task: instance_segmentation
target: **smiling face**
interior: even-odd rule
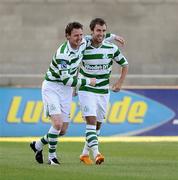
[[[66,36],[69,41],[70,44],[73,49],[75,49],[79,48],[80,45],[82,41],[83,35],[83,31],[80,27],[79,29],[74,28],[71,32],[70,36],[69,34],[66,35],[68,36]]]
[[[92,39],[95,44],[101,44],[105,37],[106,33],[106,25],[105,24],[103,25],[96,24],[93,30],[92,31]]]

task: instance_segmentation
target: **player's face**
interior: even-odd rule
[[[71,35],[67,35],[67,39],[68,39],[70,44],[72,48],[76,49],[79,48],[80,45],[82,41],[83,35],[83,30],[81,29],[74,29],[71,31]]]
[[[106,34],[106,25],[100,26],[102,25],[96,24],[93,31],[92,30],[92,35],[93,39],[95,42],[96,43],[101,43],[103,40]]]

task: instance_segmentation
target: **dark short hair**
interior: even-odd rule
[[[72,30],[75,29],[83,29],[83,25],[78,22],[71,22],[70,24],[69,22],[65,29],[65,35],[71,35]]]
[[[92,32],[97,24],[102,25],[100,26],[106,25],[106,23],[104,19],[100,18],[97,18],[93,19],[90,23],[90,30],[92,30]]]

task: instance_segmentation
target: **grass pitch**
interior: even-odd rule
[[[45,163],[41,165],[36,163],[34,159],[34,154],[29,147],[29,143],[5,142],[0,142],[0,179],[5,180],[79,180],[153,180],[178,180],[178,142],[128,142],[100,143],[100,151],[105,155],[105,162],[101,165],[97,165],[87,166],[79,162],[79,157],[84,143],[78,142],[60,142],[58,145],[58,153],[61,164],[60,166],[51,166],[47,165],[47,147],[44,148]]]

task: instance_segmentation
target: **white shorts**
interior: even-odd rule
[[[107,109],[109,101],[109,93],[107,94],[98,94],[90,92],[83,91],[79,91],[78,93],[80,105],[83,117],[90,116],[96,116],[98,122],[104,122],[105,116],[106,118]]]
[[[52,82],[44,80],[42,86],[42,98],[44,106],[44,113],[46,117],[52,115],[58,114],[62,114],[64,119],[64,122],[70,122],[70,113],[72,98],[72,87],[63,85],[55,82]]]

